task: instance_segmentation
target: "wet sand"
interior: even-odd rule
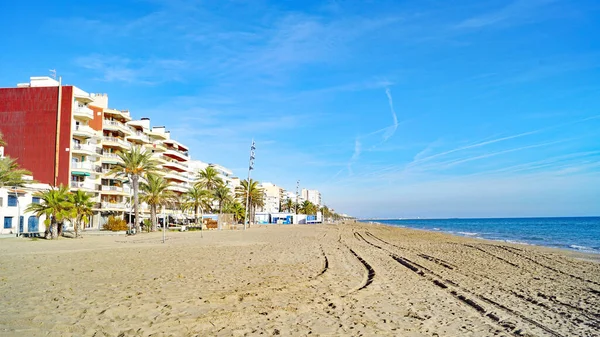
[[[596,336],[600,334],[600,264],[589,260],[598,257],[536,247],[505,244],[408,229],[366,224],[307,226],[265,226],[244,231],[209,231],[201,238],[200,232],[168,233],[167,244],[161,244],[162,233],[142,234],[133,237],[115,236],[87,236],[82,239],[61,239],[57,241],[10,239],[0,241],[0,336],[185,336],[304,335],[475,336]]]

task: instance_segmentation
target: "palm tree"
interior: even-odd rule
[[[150,207],[152,226],[152,231],[157,231],[157,210],[158,206],[163,206],[174,200],[174,192],[168,189],[171,185],[169,181],[165,180],[161,176],[150,173],[146,175],[145,180],[141,182],[140,187],[143,192],[141,199],[142,201],[147,203]]]
[[[0,188],[7,186],[21,187],[26,183],[23,179],[23,175],[31,175],[31,172],[24,169],[20,169],[18,165],[15,160],[9,157],[0,158]],[[2,133],[0,131],[0,146],[6,146],[6,142],[4,141]]]
[[[199,207],[204,214],[204,210],[209,210],[212,202],[212,194],[207,190],[202,188],[196,184],[187,191],[184,196],[186,202],[194,211],[194,216],[197,225],[199,222],[198,213]]]
[[[18,165],[15,160],[9,157],[0,158],[0,188],[10,186],[20,187],[27,183],[23,178],[24,175],[31,175],[31,172],[24,169],[20,169]]]
[[[307,200],[305,200],[299,207],[299,212],[302,214],[312,215],[316,214],[317,210],[317,207],[311,202]]]
[[[139,232],[139,224],[140,220],[139,215],[139,182],[140,178],[149,173],[152,173],[158,169],[150,151],[143,151],[140,146],[133,146],[130,151],[121,152],[117,152],[117,154],[123,162],[121,163],[117,163],[110,172],[116,176],[126,177],[132,186],[134,199],[134,208],[136,232]]]
[[[260,182],[250,179],[250,183],[246,180],[241,181],[241,186],[236,188],[236,197],[241,200],[245,203],[248,197],[248,202],[249,220],[254,222],[254,212],[256,207],[260,207],[264,206],[264,193],[262,189],[258,187],[259,183]]]
[[[288,198],[289,199],[285,199],[281,206],[283,212],[284,211],[290,212],[295,209],[294,208],[295,204],[293,200]]]
[[[75,237],[78,237],[79,233],[79,228],[82,223],[86,223],[89,221],[89,217],[93,215],[92,209],[95,203],[91,201],[92,195],[78,189],[77,191],[69,195],[69,201],[72,205],[76,217],[74,223]]]
[[[328,218],[330,217],[331,213],[331,212],[328,207],[329,206],[323,205],[325,206],[322,206],[320,210],[321,210],[322,216],[322,223],[325,223]]]
[[[219,174],[215,168],[208,166],[204,170],[200,170],[197,175],[198,181],[197,185],[203,188],[212,192],[219,186],[223,184],[223,180],[218,176]]]
[[[245,208],[239,201],[235,200],[224,205],[223,212],[233,214],[234,220],[237,223],[245,217]]]
[[[224,204],[232,200],[231,193],[230,189],[226,186],[222,184],[218,186],[217,187],[213,192],[215,199],[218,203],[219,207],[219,213],[222,213],[223,208]]]
[[[61,186],[59,188],[55,188],[42,192],[35,193],[34,196],[39,197],[41,202],[39,203],[32,203],[27,207],[25,211],[34,213],[38,217],[45,215],[46,217],[45,223],[46,227],[45,237],[47,238],[48,233],[51,232],[51,240],[59,236],[62,231],[61,228],[65,219],[73,218],[75,215],[75,210],[72,203],[70,201],[68,188]]]

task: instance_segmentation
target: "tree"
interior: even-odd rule
[[[295,203],[294,202],[292,199],[288,198],[289,199],[285,199],[281,206],[281,210],[284,211],[290,212],[294,211],[295,207]]]
[[[75,219],[74,223],[75,237],[79,237],[79,229],[82,224],[88,223],[89,217],[93,215],[92,209],[95,203],[91,201],[92,195],[80,190],[78,190],[73,193],[69,193],[69,201],[72,205],[74,211]]]
[[[257,181],[250,179],[250,183],[246,180],[241,181],[241,186],[236,188],[236,197],[245,204],[248,197],[248,202],[249,220],[253,222],[254,220],[254,212],[257,207],[264,207],[264,193],[262,189],[258,187],[259,183]]]
[[[38,217],[45,215],[46,217],[45,222],[46,226],[45,239],[50,231],[51,235],[51,239],[57,238],[61,233],[64,220],[75,217],[75,211],[69,197],[69,192],[67,188],[61,185],[59,188],[54,188],[42,192],[38,192],[33,195],[40,198],[40,203],[32,203],[27,207],[25,211],[34,213]]]
[[[121,152],[120,150],[117,154],[123,162],[117,163],[110,172],[116,176],[126,177],[129,181],[133,190],[134,204],[134,211],[136,231],[138,233],[140,228],[139,205],[139,186],[140,178],[149,173],[153,173],[158,169],[150,151],[144,151],[141,147],[136,145],[129,151]]]
[[[212,194],[207,190],[202,188],[196,184],[187,191],[184,196],[186,203],[192,207],[194,211],[194,216],[197,225],[199,222],[198,211],[200,208],[203,214],[205,209],[206,210],[210,209],[210,206],[212,202]]]
[[[234,220],[237,224],[238,223],[245,217],[245,208],[239,201],[235,200],[224,205],[223,212],[233,214]]]
[[[223,181],[219,175],[216,169],[208,165],[204,170],[200,170],[197,175],[198,181],[196,185],[209,191],[214,192],[218,186],[223,185]]]
[[[161,177],[161,176],[150,173],[146,175],[145,180],[140,183],[140,188],[143,193],[141,199],[142,201],[147,203],[150,207],[152,226],[152,231],[157,231],[157,210],[158,206],[163,206],[174,200],[174,192],[168,190],[171,184],[166,180]]]
[[[307,200],[305,200],[299,207],[299,213],[304,214],[311,215],[315,215],[317,212],[317,207],[311,202]]]
[[[24,169],[20,169],[18,165],[15,160],[9,157],[0,158],[0,188],[8,186],[20,187],[27,183],[23,178],[24,175],[31,175],[31,173]]]
[[[322,222],[325,223],[331,216],[331,211],[330,211],[328,206],[325,205],[321,207],[322,218]]]
[[[222,213],[223,208],[224,204],[232,200],[231,193],[230,189],[226,186],[224,184],[220,184],[222,185],[217,186],[213,193],[215,199],[218,203],[219,211],[219,213]]]
[[[17,161],[11,158],[7,156],[0,159],[0,188],[8,186],[19,187],[23,186],[27,182],[23,178],[24,175],[31,175],[31,172],[24,169],[20,169],[18,164],[15,162]],[[3,136],[0,131],[0,146],[6,146],[6,142],[3,140]]]

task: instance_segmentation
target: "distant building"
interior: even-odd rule
[[[321,200],[321,193],[317,190],[302,189],[302,193],[301,193],[303,201],[306,200],[318,206],[321,206],[322,201]]]
[[[261,212],[270,213],[276,213],[280,212],[280,206],[282,202],[283,198],[283,188],[268,182],[266,182],[259,185],[259,187],[263,190],[264,196],[264,206],[258,210]]]

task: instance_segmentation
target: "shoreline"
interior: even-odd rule
[[[447,230],[422,228],[412,227],[418,225],[407,223],[407,225],[383,223],[375,220],[360,220],[356,222],[367,224],[374,224],[399,228],[404,228],[432,233],[442,233],[453,236],[487,241],[536,247],[551,249],[555,249],[560,251],[579,254],[592,257],[593,260],[600,263],[600,251],[588,247],[580,246],[576,244],[572,244],[568,247],[537,244],[518,240],[500,239],[494,239],[483,237],[478,233],[458,231],[449,231]],[[531,218],[534,219],[556,219],[557,217],[551,218]],[[588,249],[573,248],[573,246],[581,247]],[[379,220],[382,221],[398,221],[396,220]],[[434,220],[446,220],[444,219],[431,219]],[[494,219],[492,218],[480,218],[483,219]],[[410,221],[410,219],[402,220],[403,221]],[[511,218],[514,219],[524,219],[522,218]],[[471,219],[480,219],[478,218],[468,218]],[[596,217],[587,217],[590,218],[598,218]],[[497,218],[501,220],[505,218]]]
[[[593,335],[600,320],[600,264],[575,258],[561,250],[484,241],[441,233],[385,225],[345,222],[340,224],[267,226],[252,228],[246,231],[218,231],[194,232],[168,232],[166,245],[161,243],[162,233],[139,234],[131,237],[87,236],[82,239],[36,240],[5,240],[0,247],[1,270],[0,293],[6,310],[0,317],[0,335],[57,336],[101,335],[268,335],[358,335],[461,336],[560,335],[564,336]]]

